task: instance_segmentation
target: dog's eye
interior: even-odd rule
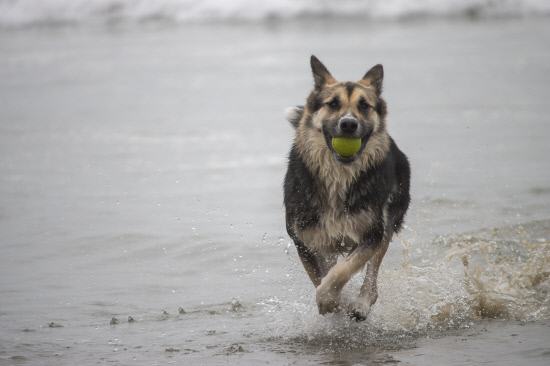
[[[369,109],[370,107],[370,106],[366,101],[362,101],[359,103],[359,107],[361,110],[365,110],[365,111]]]
[[[326,104],[332,109],[337,109],[339,105],[339,104],[337,100],[332,100]]]

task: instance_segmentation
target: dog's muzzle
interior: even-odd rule
[[[372,127],[368,124],[360,124],[359,120],[349,113],[340,118],[333,128],[324,130],[325,137],[328,148],[333,152],[334,156],[341,164],[346,165],[350,164],[355,161],[364,148],[372,133]],[[361,139],[361,147],[355,156],[347,157],[339,156],[334,150],[332,146],[332,137],[342,137],[357,138]]]

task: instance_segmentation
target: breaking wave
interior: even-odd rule
[[[271,19],[286,20],[305,18],[325,18],[352,17],[358,19],[384,19],[395,20],[419,17],[460,17],[479,18],[550,15],[550,2],[543,0],[505,0],[501,1],[483,0],[452,0],[444,1],[422,0],[396,0],[392,1],[376,0],[345,0],[341,1],[319,0],[229,0],[225,1],[205,0],[161,0],[155,1],[139,0],[0,0],[0,28],[14,28],[43,25],[117,24],[122,23],[164,22],[177,24],[211,22],[258,22]]]

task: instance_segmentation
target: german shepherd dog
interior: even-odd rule
[[[407,157],[399,149],[388,133],[386,127],[387,105],[381,97],[383,76],[383,68],[380,64],[371,68],[359,82],[338,82],[315,56],[311,56],[311,66],[314,78],[314,88],[307,99],[306,105],[286,109],[286,117],[296,130],[293,144],[289,154],[288,167],[284,182],[284,200],[287,232],[293,240],[302,263],[316,289],[316,299],[320,315],[339,311],[341,292],[345,284],[368,263],[365,278],[358,297],[348,308],[349,317],[358,321],[366,319],[378,296],[377,285],[378,270],[394,233],[398,233],[402,227],[404,217],[409,205],[410,168]],[[345,158],[337,154],[332,145],[331,140],[340,137],[361,138],[360,150],[353,156]],[[344,259],[338,262],[338,254],[346,255]]]

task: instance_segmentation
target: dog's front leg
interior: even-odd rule
[[[341,292],[344,286],[350,279],[353,275],[360,271],[376,252],[373,248],[360,246],[356,248],[343,260],[337,263],[329,270],[327,274],[322,280],[316,291],[316,298],[320,315],[338,311],[339,307]]]
[[[329,270],[336,262],[336,256],[326,256],[312,251],[302,242],[297,237],[294,241],[301,261],[305,269],[313,284],[317,288],[321,284],[321,280],[325,277]]]
[[[376,251],[368,263],[367,269],[364,281],[357,299],[349,306],[348,313],[351,318],[360,321],[366,320],[372,306],[376,301],[378,296],[377,285],[377,280],[379,268],[388,248],[391,238],[391,234],[389,234],[390,237],[386,236],[383,241],[381,246]]]

